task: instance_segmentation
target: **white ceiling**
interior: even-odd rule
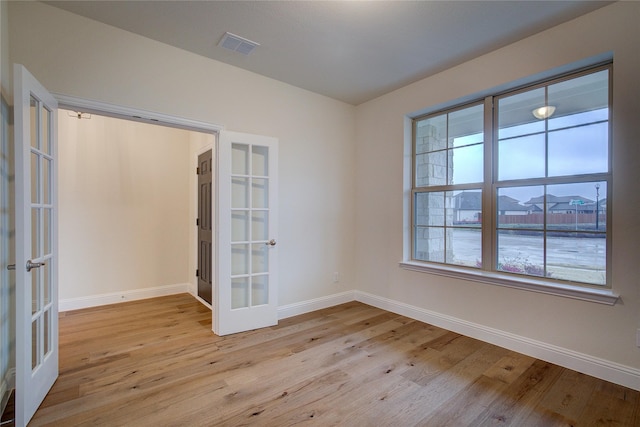
[[[480,1],[46,1],[46,3],[128,31],[321,94],[356,105],[465,61],[599,8],[609,3],[601,1]],[[259,43],[259,47],[247,56],[218,47],[218,42],[227,31]]]

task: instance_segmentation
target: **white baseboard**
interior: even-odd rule
[[[353,290],[331,295],[310,300],[286,305],[278,307],[278,318],[282,319],[330,307],[355,300],[355,295]]]
[[[634,368],[567,349],[463,320],[425,309],[360,291],[355,291],[355,299],[360,302],[427,323],[486,342],[564,367],[640,391],[640,369]]]
[[[2,414],[5,408],[11,392],[15,387],[16,368],[15,367],[8,370],[0,385],[0,415]]]
[[[74,298],[59,300],[59,311],[61,312],[104,305],[137,300],[169,295],[188,292],[191,293],[191,284],[186,283],[177,284],[117,292]]]

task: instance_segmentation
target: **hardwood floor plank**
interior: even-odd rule
[[[189,295],[183,294],[62,313],[60,317],[60,376],[29,425],[38,426],[292,426],[310,422],[319,426],[468,426],[491,425],[529,426],[608,425],[638,426],[640,393],[408,318],[354,302],[282,320],[277,326],[218,338],[211,331],[211,312]]]

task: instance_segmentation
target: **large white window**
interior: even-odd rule
[[[411,262],[455,267],[465,267],[471,270],[540,281],[606,288],[610,286],[610,229],[609,218],[611,186],[610,89],[611,68],[609,64],[509,92],[487,97],[477,102],[416,118],[413,122],[413,155],[411,211]]]

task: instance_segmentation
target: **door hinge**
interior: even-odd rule
[[[199,226],[199,218],[197,218],[196,221],[196,225]]]
[[[199,269],[196,269],[196,277],[199,277]]]
[[[196,169],[196,174],[199,175],[200,173],[200,169],[198,166]]]

